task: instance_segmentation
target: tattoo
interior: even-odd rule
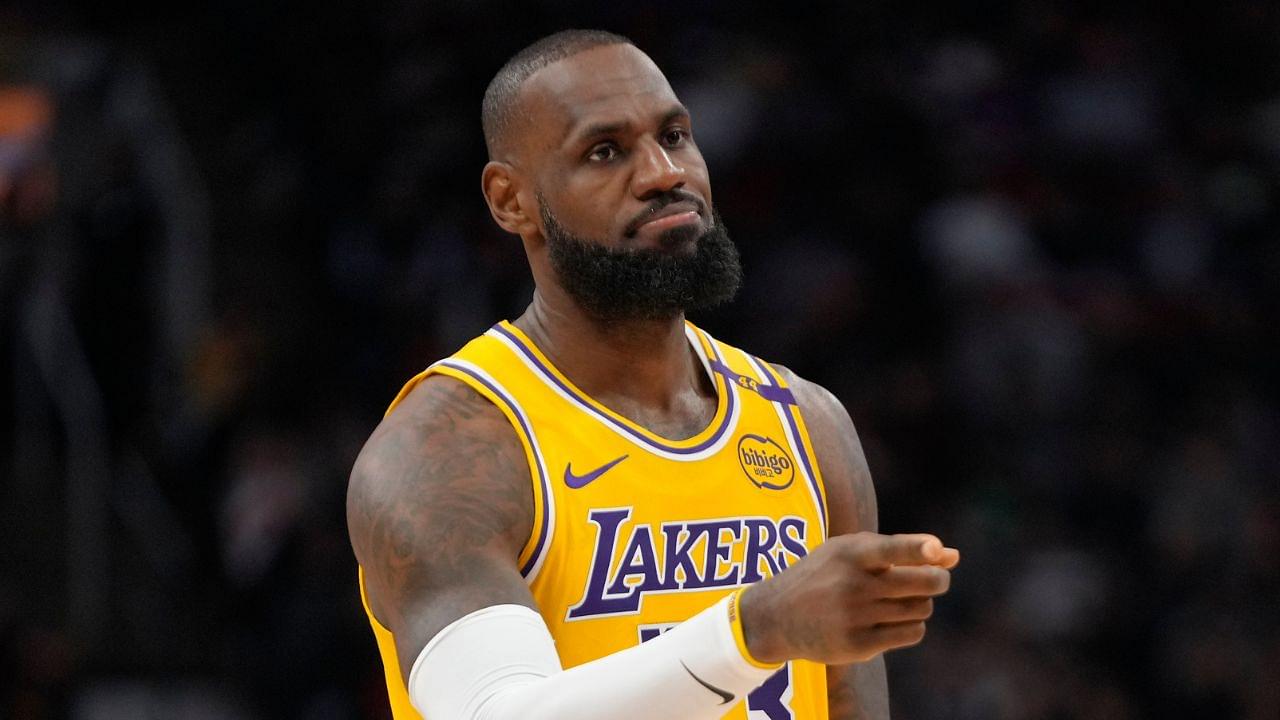
[[[860,714],[857,697],[853,690],[852,684],[846,676],[850,671],[850,666],[828,666],[827,670],[828,700],[828,717],[834,720],[861,720],[865,715]]]
[[[812,441],[826,492],[830,536],[863,531],[878,532],[877,506],[873,484],[862,447],[851,418],[839,400],[824,388],[800,378],[784,367],[776,366],[795,393]],[[868,662],[845,666],[829,666],[828,671],[829,716],[834,720],[889,720],[888,691],[882,655]]]
[[[834,395],[821,386],[798,377],[785,367],[775,365],[795,394],[813,444],[828,501],[829,531],[831,536],[862,531],[878,532],[878,511],[872,479],[858,435],[848,412]]]
[[[355,464],[348,493],[348,522],[353,548],[365,572],[366,587],[375,616],[395,634],[404,672],[406,656],[411,660],[435,633],[462,614],[499,601],[533,605],[515,562],[532,529],[534,510],[528,465],[518,437],[499,409],[466,385],[449,377],[433,376],[423,381],[375,431]]]
[[[884,657],[880,656],[865,663],[843,666],[829,666],[827,674],[828,680],[829,716],[832,720],[889,720],[888,696],[886,691]]]

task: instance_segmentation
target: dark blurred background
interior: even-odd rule
[[[747,286],[732,308],[695,318],[716,334],[828,386],[850,407],[872,465],[885,531],[933,531],[964,551],[964,561],[923,646],[888,656],[896,719],[1275,718],[1280,702],[1280,439],[1277,334],[1280,208],[1280,12],[1275,3],[1231,0],[1142,9],[1078,2],[771,4],[657,1],[609,8],[567,2],[233,2],[146,12],[126,3],[50,1],[0,5],[0,705],[3,718],[386,718],[380,665],[360,605],[344,521],[345,478],[360,446],[405,378],[526,304],[532,289],[518,241],[493,226],[477,188],[484,157],[478,110],[486,82],[508,56],[542,34],[569,26],[601,27],[629,35],[656,59],[694,115],[696,135],[711,167],[716,201],[745,258]]]

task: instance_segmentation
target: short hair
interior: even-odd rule
[[[635,45],[629,38],[608,31],[585,29],[568,29],[543,37],[513,55],[501,68],[488,85],[482,101],[482,124],[485,141],[490,159],[494,159],[516,119],[516,108],[519,91],[525,80],[537,71],[557,61],[596,47],[619,44]]]

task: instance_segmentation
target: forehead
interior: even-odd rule
[[[642,121],[669,111],[679,101],[664,75],[648,56],[632,45],[620,44],[592,48],[546,66],[529,77],[522,92],[523,100],[538,137],[544,142],[558,143],[582,126],[599,122]]]

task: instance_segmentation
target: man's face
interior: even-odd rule
[[[522,89],[522,105],[530,113],[522,144],[537,187],[559,220],[576,235],[604,240],[614,247],[657,247],[662,231],[682,226],[709,227],[712,221],[710,189],[706,165],[692,137],[690,117],[655,64],[634,46],[621,44],[593,48],[551,64],[530,76]]]
[[[602,319],[656,319],[675,316],[684,310],[717,304],[731,298],[741,278],[736,253],[712,207],[707,167],[692,137],[690,117],[653,61],[631,45],[614,45],[591,49],[547,66],[528,79],[522,97],[528,116],[517,158],[531,178],[538,205],[542,234],[547,241],[549,261],[562,287],[588,312]]]

